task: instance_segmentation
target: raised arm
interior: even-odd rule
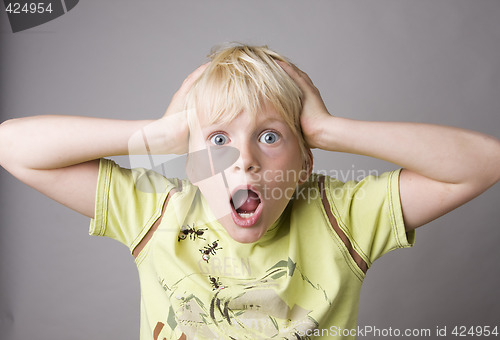
[[[98,171],[98,158],[110,156],[149,152],[170,154],[186,152],[188,129],[183,106],[186,94],[195,80],[204,71],[204,65],[193,72],[185,81],[173,98],[166,113],[161,119],[132,121],[66,116],[42,116],[14,119],[0,124],[0,165],[20,180],[51,198],[89,217],[93,218]],[[145,139],[149,148],[146,152]]]
[[[412,123],[359,121],[331,116],[328,112],[317,90],[308,76],[296,68],[283,63],[282,67],[286,70],[301,88],[304,94],[304,105],[301,121],[304,135],[309,145],[314,148],[364,155],[386,160],[404,168],[400,176],[400,193],[406,230],[414,229],[452,210],[479,195],[500,180],[500,141],[496,138],[473,131],[443,126]]]
[[[145,121],[121,121],[80,117],[58,116],[37,116],[6,121],[0,125],[0,164],[15,177],[49,197],[89,217],[93,217],[98,168],[98,158],[113,155],[122,155],[127,153],[128,140],[135,131],[149,123]]]

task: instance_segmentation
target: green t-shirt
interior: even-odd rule
[[[356,326],[360,289],[367,270],[376,259],[393,249],[412,246],[415,234],[405,232],[399,196],[399,170],[365,178],[361,181],[343,183],[330,177],[313,174],[308,181],[299,188],[281,216],[258,242],[243,245],[232,239],[214,217],[200,191],[187,180],[167,179],[155,172],[142,169],[125,169],[108,160],[101,160],[96,201],[95,219],[91,222],[90,234],[110,237],[127,245],[132,252],[158,220],[157,229],[136,258],[141,287],[141,339],[179,339],[184,333],[188,339],[217,339],[321,338],[339,334],[338,330],[354,330]],[[175,187],[178,191],[170,195],[168,203],[162,213],[168,193]],[[353,335],[339,338],[352,339]]]

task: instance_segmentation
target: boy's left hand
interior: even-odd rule
[[[324,126],[324,120],[332,117],[328,111],[322,99],[319,91],[315,86],[309,76],[294,65],[286,63],[287,62],[278,61],[279,64],[295,82],[303,92],[302,103],[302,110],[300,120],[303,134],[307,144],[311,148],[316,148],[320,147],[319,141],[321,136],[321,127]]]
[[[421,226],[469,201],[500,180],[500,141],[496,138],[472,131],[452,127],[406,122],[371,122],[330,116],[317,89],[307,75],[294,66],[280,62],[281,67],[286,71],[301,89],[304,95],[301,122],[304,136],[309,146],[327,150],[367,156],[387,161],[403,168],[399,176],[399,191],[405,228],[409,231]]]

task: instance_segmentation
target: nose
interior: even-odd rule
[[[238,171],[251,172],[256,172],[260,171],[261,167],[258,154],[257,146],[247,143],[239,146],[238,149],[240,153],[240,157],[234,165],[234,169]]]

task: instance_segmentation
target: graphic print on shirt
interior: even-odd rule
[[[216,255],[216,251],[221,249],[223,248],[219,246],[219,240],[217,240],[198,250],[200,251],[202,255],[202,259],[208,263],[210,259],[211,255]]]
[[[213,288],[212,290],[220,290],[225,288],[225,286],[219,281],[219,277],[215,278],[216,277],[209,276],[209,279],[211,284]]]
[[[190,240],[194,240],[199,239],[206,240],[203,236],[204,232],[208,230],[208,228],[196,228],[194,222],[192,227],[188,225],[184,226],[182,226],[178,236],[178,242],[179,242],[188,238],[188,236]]]
[[[286,301],[286,297],[281,297],[278,293],[285,286],[292,284],[300,286],[302,291],[306,290],[309,298],[312,294],[332,305],[325,290],[319,285],[312,282],[305,276],[291,259],[286,259],[278,262],[267,270],[265,275],[257,279],[249,280],[216,277],[200,273],[195,273],[187,275],[171,286],[167,286],[165,278],[160,282],[172,305],[169,312],[167,324],[173,330],[177,327],[189,338],[195,337],[202,338],[219,338],[223,335],[235,339],[266,339],[275,337],[281,339],[309,339],[303,334],[311,334],[318,326],[318,322],[310,315],[311,311],[294,302]],[[200,285],[200,279],[204,282],[205,286]]]

